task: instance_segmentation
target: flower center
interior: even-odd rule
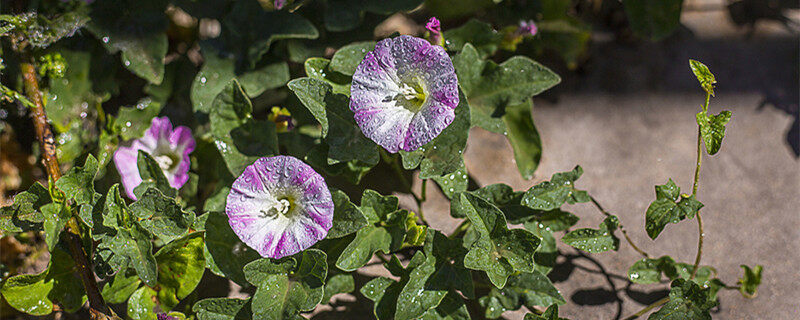
[[[292,207],[292,201],[287,198],[281,198],[270,207],[265,210],[261,209],[262,216],[260,217],[267,218],[275,218],[279,215],[287,215]]]
[[[175,167],[173,166],[177,165],[177,162],[175,158],[174,158],[169,154],[162,154],[154,157],[154,159],[158,164],[161,169],[165,171],[169,171]]]
[[[423,105],[426,99],[426,95],[424,89],[416,78],[411,81],[403,82],[400,87],[400,91],[394,98],[397,104],[412,112],[417,112]]]

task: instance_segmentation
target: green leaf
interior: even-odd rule
[[[510,223],[515,224],[521,223],[528,220],[531,216],[537,214],[537,211],[525,206],[521,205],[521,201],[525,193],[515,191],[508,185],[498,183],[482,187],[477,190],[471,191],[471,193],[489,202],[499,208],[504,214]],[[451,205],[451,216],[458,218],[464,218],[463,213],[456,211]]]
[[[252,104],[237,80],[232,80],[214,99],[213,108],[210,115],[211,131],[216,147],[222,155],[228,168],[233,176],[238,176],[249,165],[259,158],[278,154],[278,144],[276,131],[274,123],[269,121],[258,121],[252,118]]]
[[[464,301],[459,294],[453,291],[450,291],[439,304],[436,308],[428,310],[420,319],[425,320],[467,320],[471,319],[468,310]]]
[[[562,237],[562,242],[581,250],[593,253],[599,253],[611,250],[617,251],[619,247],[619,239],[613,234],[619,225],[619,219],[615,216],[609,216],[601,223],[599,229],[584,228],[571,231]]]
[[[352,293],[355,289],[355,284],[354,279],[352,274],[336,274],[328,278],[325,284],[324,291],[324,295],[320,303],[326,303],[330,302],[331,297],[337,294],[344,293]]]
[[[480,236],[470,247],[463,264],[469,269],[485,271],[494,285],[501,288],[505,285],[508,277],[515,272],[534,272],[534,255],[540,240],[528,231],[520,229],[509,230],[502,212],[492,204],[480,198],[469,193],[460,193],[450,205],[456,207],[458,211],[464,212]]]
[[[337,260],[336,265],[339,269],[350,272],[362,267],[368,263],[374,253],[378,251],[385,253],[389,253],[400,249],[405,239],[407,228],[406,222],[409,212],[405,210],[399,210],[388,214],[376,225],[371,225],[358,230],[354,239],[343,251]],[[362,197],[362,206],[364,201]]]
[[[329,0],[324,15],[324,22],[326,29],[336,32],[348,31],[356,28],[361,22],[364,16],[364,11],[382,15],[392,14],[398,12],[405,12],[410,11],[418,7],[424,1],[418,0],[401,0],[391,1],[369,0],[365,1],[361,0]]]
[[[38,182],[34,182],[29,189],[14,196],[13,201],[10,205],[0,208],[0,230],[5,233],[29,231],[34,230],[41,230],[44,217],[40,211],[42,206],[51,202],[51,198],[48,190]]]
[[[712,297],[711,290],[708,288],[703,289],[699,285],[692,281],[688,281],[679,279],[672,282],[669,297],[669,302],[660,309],[649,316],[648,320],[672,320],[685,319],[708,320],[712,319],[709,312],[710,309],[717,305],[716,299]]]
[[[119,132],[120,137],[124,140],[129,140],[142,137],[147,129],[151,126],[152,119],[158,115],[162,108],[162,104],[158,102],[154,102],[149,98],[144,98],[137,103],[136,106],[128,107],[121,107],[115,121],[115,126]]]
[[[756,296],[758,287],[761,284],[762,272],[763,267],[760,265],[756,265],[752,270],[749,266],[743,265],[740,266],[744,271],[743,277],[738,280],[738,284],[740,285],[739,290],[744,297],[749,298],[753,298]]]
[[[126,302],[132,294],[140,287],[141,281],[135,272],[130,272],[127,270],[121,270],[116,273],[113,278],[103,286],[101,294],[107,303],[117,304]]]
[[[87,117],[87,113],[81,117],[81,113],[87,112],[89,106],[93,107],[109,98],[108,94],[93,82],[96,82],[93,61],[101,61],[107,57],[98,57],[90,52],[82,51],[58,50],[65,60],[67,67],[62,78],[49,78],[45,107],[46,114],[57,132],[66,132],[74,122],[78,128],[83,127],[83,119]],[[59,160],[68,160],[63,158],[59,154]],[[65,143],[59,142],[60,146]],[[59,146],[59,151],[63,149]]]
[[[647,210],[646,215],[645,227],[649,237],[654,240],[661,232],[668,223],[677,223],[687,218],[691,219],[704,205],[696,200],[694,196],[686,197],[680,195],[680,189],[670,178],[665,185],[656,185],[656,200],[651,203]]]
[[[316,249],[309,249],[293,256],[276,260],[267,258],[254,261],[244,267],[244,272],[248,282],[255,285],[257,289],[251,300],[252,304],[253,317],[257,319],[280,319],[295,318],[298,312],[313,310],[321,300],[324,294],[324,282],[327,272],[326,253]]]
[[[115,3],[103,2],[92,5],[91,20],[87,27],[97,38],[101,40],[108,51],[113,54],[120,52],[123,65],[138,76],[152,83],[160,84],[164,77],[164,60],[168,47],[167,37],[165,33],[167,25],[167,19],[165,14],[166,2],[155,0],[139,1],[127,0],[123,3]]]
[[[535,269],[545,275],[549,274],[556,265],[556,260],[559,255],[557,246],[557,242],[551,230],[544,227],[540,227],[541,224],[538,224],[534,222],[524,223],[524,228],[542,240],[534,255],[535,264]]]
[[[673,33],[679,24],[681,11],[683,0],[622,0],[631,28],[634,32],[640,36],[649,38],[652,40],[659,40],[664,38]]]
[[[532,178],[537,167],[541,159],[542,151],[542,145],[540,136],[534,124],[531,112],[532,102],[529,100],[519,105],[507,106],[505,110],[506,112],[502,118],[507,130],[507,137],[513,149],[515,162],[522,177],[527,180]]]
[[[177,190],[172,187],[162,170],[160,166],[150,154],[142,150],[138,150],[137,165],[142,182],[134,188],[134,193],[137,198],[142,198],[144,193],[148,190],[152,188],[159,190],[160,192],[169,197],[175,197],[177,194]]]
[[[496,319],[504,312],[510,310],[516,310],[525,305],[529,310],[535,306],[554,305],[566,304],[566,301],[548,278],[542,273],[536,271],[532,273],[521,273],[510,277],[506,286],[501,289],[496,288],[492,288],[488,294],[478,300],[481,306],[485,308],[485,317],[491,319]]]
[[[707,66],[700,62],[692,59],[690,59],[689,62],[690,68],[694,74],[697,78],[702,88],[709,94],[713,96],[714,94],[714,85],[716,82],[715,77],[710,71]]]
[[[560,82],[560,77],[544,66],[526,57],[520,56],[514,56],[499,65],[491,61],[481,59],[475,48],[469,44],[464,46],[463,50],[453,58],[453,62],[461,88],[469,101],[471,112],[472,125],[481,127],[492,132],[503,133],[507,130],[502,118],[505,113],[506,107],[522,104],[534,96],[554,86]]]
[[[439,187],[447,198],[450,199],[457,193],[467,191],[468,181],[468,174],[465,166],[462,164],[461,168],[460,168],[454,172],[431,178],[433,180],[434,180]]]
[[[21,312],[36,316],[48,315],[52,312],[54,302],[58,302],[67,312],[75,312],[86,302],[87,298],[84,292],[82,282],[76,277],[74,272],[75,264],[68,254],[60,250],[52,250],[50,263],[42,273],[12,276],[4,280],[0,288],[0,292],[11,307]]]
[[[700,134],[705,144],[707,153],[710,155],[716,154],[719,150],[725,134],[726,125],[730,120],[732,115],[730,111],[722,111],[717,115],[708,115],[704,110],[696,115],[696,120],[700,128]]]
[[[308,59],[304,63],[305,71],[308,77],[311,78],[324,81],[331,85],[334,94],[343,94],[349,96],[350,94],[350,83],[352,79],[349,76],[330,70],[330,60],[319,57],[313,57]]]
[[[393,255],[391,259],[388,263],[384,263],[384,267],[393,275],[400,278],[398,282],[385,277],[377,277],[368,282],[360,289],[360,293],[374,302],[373,312],[376,318],[380,320],[386,320],[393,319],[397,310],[399,294],[409,280],[409,273],[417,267],[423,264],[426,260],[425,255],[421,252],[417,252],[411,259],[407,266],[404,268],[397,257]]]
[[[663,256],[657,259],[649,258],[645,258],[634,263],[628,270],[628,278],[631,282],[641,284],[651,284],[660,282],[662,278],[662,272],[666,273],[669,269],[674,268],[675,261],[669,256]]]
[[[251,319],[249,302],[250,304],[250,299],[220,298],[206,298],[195,303],[192,308],[192,311],[196,313],[198,320],[247,320]]]
[[[540,228],[554,232],[563,231],[575,225],[579,221],[578,217],[571,213],[563,211],[559,209],[548,211],[542,211],[536,210],[533,215],[526,217],[527,218],[524,222],[525,227],[530,231],[529,225],[535,225]],[[511,219],[508,220],[514,223]]]
[[[92,202],[95,194],[93,182],[98,170],[98,164],[96,159],[91,154],[86,159],[83,167],[73,167],[59,179],[55,183],[56,187],[65,193],[67,199],[75,200],[76,204],[87,204]]]
[[[131,205],[129,211],[133,217],[137,218],[140,225],[158,238],[164,240],[165,243],[173,240],[184,235],[193,224],[195,218],[195,214],[191,212],[185,212],[175,199],[167,197],[157,189],[150,188],[141,195],[140,199]]]
[[[72,215],[70,210],[64,203],[49,203],[49,204],[42,206],[41,209],[44,219],[45,240],[49,251],[53,250],[60,239],[60,235]]]
[[[526,314],[523,320],[565,320],[567,319],[558,317],[558,309],[559,309],[557,304],[551,304],[545,311],[542,315],[539,315],[531,313]]]
[[[349,110],[349,98],[341,94],[334,94],[331,85],[324,81],[312,78],[299,78],[289,82],[288,86],[297,96],[303,104],[322,125],[322,134],[329,147],[328,158],[328,164],[357,160],[373,166],[378,163],[379,157],[377,146],[374,142],[365,137],[355,122],[352,111]]]
[[[590,200],[586,191],[578,190],[574,188],[574,182],[582,175],[583,170],[580,166],[576,166],[572,171],[553,174],[550,181],[545,181],[534,186],[528,190],[522,200],[522,204],[534,209],[547,211],[560,208],[565,202],[572,203],[588,202]]]
[[[334,206],[333,224],[326,237],[331,239],[344,237],[355,232],[368,225],[367,219],[358,207],[350,201],[349,197],[342,190],[335,190],[332,195]]]
[[[390,195],[388,196],[384,196],[375,191],[367,188],[363,193],[362,196],[360,208],[362,212],[367,218],[370,223],[376,223],[380,221],[385,221],[390,213],[397,211],[399,207],[399,199],[395,196]]]
[[[355,72],[356,68],[364,58],[368,52],[374,50],[376,43],[372,41],[365,42],[357,42],[341,47],[332,57],[329,67],[331,71],[338,72],[345,75],[352,76]]]
[[[425,261],[411,270],[408,276],[408,280],[397,297],[397,306],[394,318],[399,320],[412,319],[417,319],[430,310],[438,306],[447,294],[453,290],[461,290],[465,296],[474,297],[474,291],[470,271],[464,267],[464,255],[468,252],[463,248],[461,239],[450,239],[438,231],[433,230],[427,234],[425,246]]]
[[[157,320],[155,310],[157,306],[156,291],[147,286],[142,286],[133,293],[128,300],[127,307],[127,316],[135,320]]]
[[[142,281],[148,286],[152,287],[157,284],[157,271],[156,260],[152,252],[152,244],[150,235],[137,223],[133,223],[130,227],[117,229],[115,236],[109,236],[103,239],[98,246],[98,250],[107,249],[122,259],[127,260],[136,271]]]
[[[481,21],[476,19],[471,19],[466,23],[457,28],[448,30],[443,33],[446,40],[446,46],[449,51],[461,51],[468,43],[476,49],[482,59],[494,55],[503,39],[502,35],[492,28],[490,24]]]
[[[189,295],[198,285],[203,275],[205,268],[205,262],[203,256],[203,232],[194,232],[167,244],[158,251],[155,256],[158,268],[158,279],[159,289],[157,295],[162,310],[167,311],[175,307],[181,300]]]
[[[225,57],[214,47],[210,44],[201,42],[201,47],[204,59],[204,65],[194,78],[191,89],[191,99],[194,111],[206,114],[212,113],[214,99],[233,79],[237,80],[250,97],[257,97],[267,90],[278,88],[286,84],[290,79],[288,65],[284,62],[277,62],[260,64],[254,68],[250,68],[240,71],[236,69],[236,61],[232,58]]]
[[[244,273],[242,269],[245,265],[259,258],[259,254],[240,240],[232,230],[228,221],[228,217],[224,213],[218,212],[209,212],[203,227],[206,232],[204,253],[206,266],[214,273],[220,276],[227,278],[244,287],[248,286]]]

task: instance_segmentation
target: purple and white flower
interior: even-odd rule
[[[379,41],[374,50],[368,53],[358,66],[353,77],[351,89],[350,109],[355,113],[355,120],[365,135],[391,153],[395,153],[400,150],[414,151],[432,140],[442,132],[454,119],[454,110],[459,102],[458,83],[452,62],[444,49],[423,39],[405,35]]]
[[[292,255],[308,248],[326,236],[332,225],[334,206],[332,198],[324,179],[308,165],[296,158],[289,156],[262,157],[246,168],[233,184],[227,198],[225,211],[228,216],[230,225],[235,234],[246,244],[258,252],[263,257],[280,258]]]
[[[431,17],[427,23],[425,27],[428,32],[428,36],[431,43],[440,46],[444,46],[445,42],[441,29],[441,25],[439,20],[435,17]]]
[[[127,195],[131,199],[136,200],[133,189],[143,182],[137,166],[138,150],[146,151],[158,163],[172,187],[178,189],[182,187],[189,179],[190,160],[189,155],[195,148],[196,144],[191,131],[188,127],[180,126],[174,129],[168,117],[152,118],[151,125],[142,138],[132,140],[128,146],[120,146],[114,154],[113,158],[122,180],[122,184]]]

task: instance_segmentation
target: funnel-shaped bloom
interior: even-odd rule
[[[152,118],[151,125],[142,138],[136,139],[130,142],[129,146],[120,146],[114,154],[113,158],[122,180],[122,184],[127,195],[130,199],[137,200],[133,191],[142,181],[137,165],[138,151],[142,150],[151,155],[161,168],[172,187],[178,189],[182,187],[189,179],[188,172],[190,168],[190,161],[189,154],[194,150],[196,145],[190,129],[184,126],[180,126],[174,129],[168,117]]]
[[[308,248],[325,237],[332,225],[334,206],[331,195],[323,178],[309,166],[296,158],[288,156],[262,157],[246,168],[234,182],[228,195],[225,211],[228,216],[230,225],[235,234],[246,244],[257,251],[262,257],[279,258],[292,255]]]
[[[353,77],[351,92],[350,108],[355,114],[355,120],[365,135],[391,153],[395,153],[400,150],[414,151],[432,140],[442,132],[454,119],[454,110],[459,102],[457,78],[451,61],[443,47],[433,45],[424,39],[403,35],[378,42],[374,50],[368,53],[358,66]]]

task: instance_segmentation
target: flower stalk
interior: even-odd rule
[[[698,238],[698,248],[690,279],[695,279],[701,259],[704,239],[704,230],[700,211],[698,210],[697,215],[699,237]],[[702,141],[701,130],[698,124],[697,153],[696,164],[692,192],[692,197],[696,197],[699,185],[699,174],[702,162]],[[710,100],[711,93],[707,91],[705,102],[702,108],[703,112],[707,112],[708,107]]]

